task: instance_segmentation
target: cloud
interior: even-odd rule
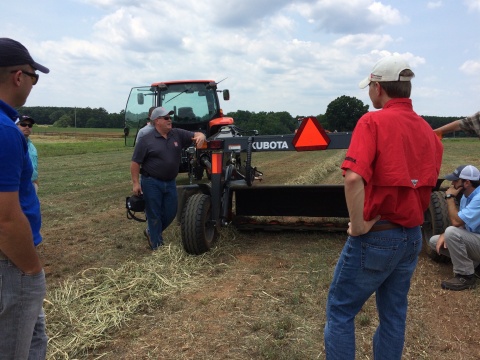
[[[464,0],[464,2],[467,6],[470,12],[471,11],[480,11],[480,0]]]
[[[334,46],[345,47],[352,47],[358,49],[385,48],[387,44],[391,43],[393,40],[390,35],[361,34],[357,34],[355,35],[347,35],[340,38],[334,41]]]
[[[293,6],[301,15],[309,19],[309,21],[316,24],[318,28],[332,33],[349,34],[369,33],[377,30],[386,25],[399,25],[409,20],[398,11],[389,5],[385,5],[379,2],[368,0],[318,0],[312,3],[301,3]]]
[[[443,6],[443,5],[442,1],[429,1],[427,4],[427,8],[429,9],[433,9],[438,8]]]
[[[468,75],[480,75],[480,61],[468,60],[461,65],[459,69],[464,73]]]

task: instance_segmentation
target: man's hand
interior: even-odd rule
[[[377,215],[374,219],[367,221],[363,220],[363,224],[360,224],[354,228],[353,229],[352,224],[350,221],[348,224],[347,234],[351,236],[359,236],[368,233],[376,222],[377,222],[381,219],[381,215]]]
[[[196,147],[199,148],[202,146],[206,139],[206,135],[201,132],[196,132],[195,131],[194,136],[192,139],[195,143]]]
[[[141,187],[139,183],[135,183],[137,184],[133,184],[133,193],[138,196],[139,196],[143,193]]]
[[[439,255],[440,255],[440,251],[442,248],[447,249],[447,244],[445,242],[445,237],[443,232],[439,237],[437,242],[436,245],[436,250]]]

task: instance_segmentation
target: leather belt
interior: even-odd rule
[[[2,251],[0,251],[0,260],[8,260],[8,258],[4,255]]]
[[[372,228],[371,228],[369,232],[372,232],[389,230],[397,228],[401,228],[404,226],[395,223],[389,222],[385,222],[387,223],[383,223],[377,224],[379,223],[374,224]]]

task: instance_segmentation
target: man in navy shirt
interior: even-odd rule
[[[138,138],[132,158],[131,167],[131,176],[133,184],[133,193],[137,195],[144,193],[145,206],[148,228],[145,232],[150,248],[154,250],[163,245],[162,233],[171,223],[176,216],[177,208],[177,201],[176,178],[178,174],[182,148],[189,146],[194,142],[199,148],[205,140],[205,134],[172,127],[171,116],[174,111],[168,111],[162,107],[157,107],[152,112],[150,118],[154,128]],[[140,183],[138,174],[142,175]]]

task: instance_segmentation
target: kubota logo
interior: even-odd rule
[[[256,150],[271,150],[284,149],[288,149],[288,146],[286,141],[275,141],[267,142],[269,141],[266,141],[262,142],[254,142],[252,147]]]

